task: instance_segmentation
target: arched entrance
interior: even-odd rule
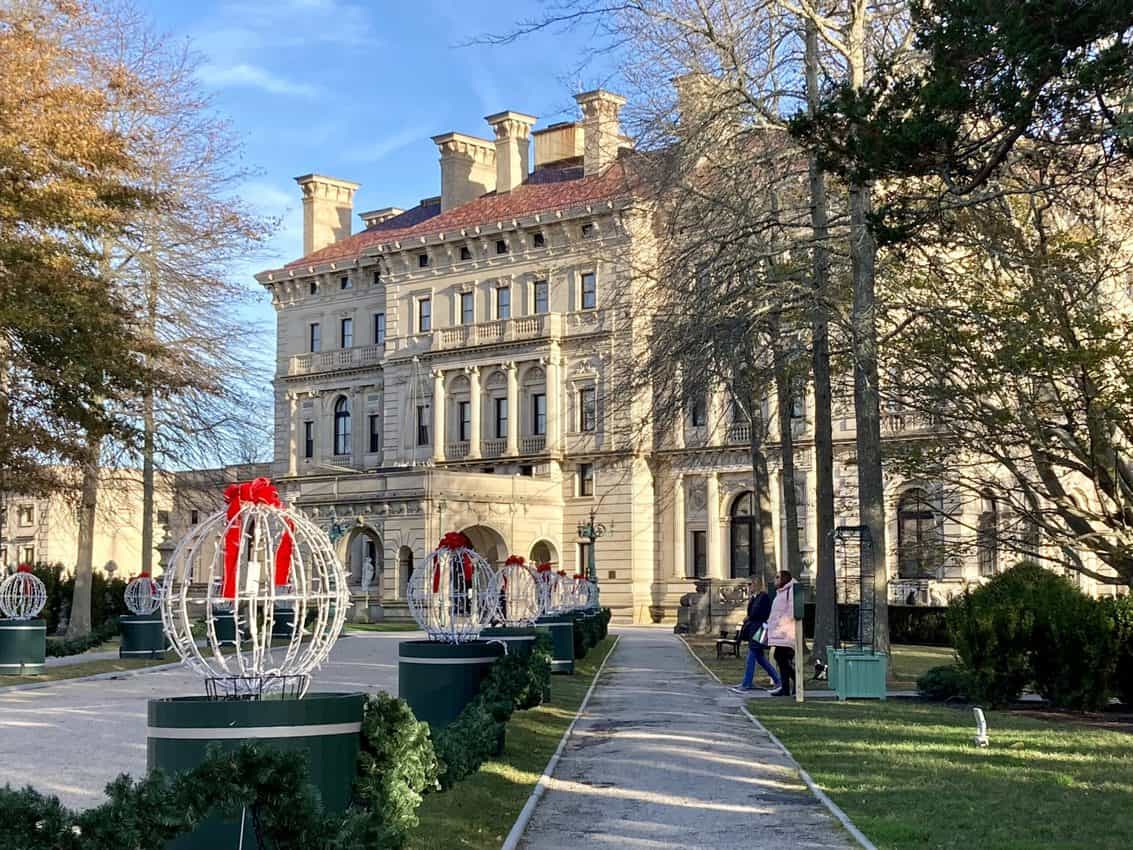
[[[346,567],[349,577],[349,586],[360,587],[365,591],[376,593],[380,592],[380,579],[384,566],[383,546],[380,537],[375,530],[366,526],[359,526],[351,530],[346,542]]]
[[[461,531],[471,542],[474,550],[482,556],[491,564],[497,568],[505,562],[509,554],[507,545],[501,534],[494,529],[484,525],[474,525]]]
[[[756,573],[754,539],[754,510],[753,493],[749,490],[737,496],[732,505],[730,513],[730,569],[732,578],[746,578]]]
[[[558,554],[553,544],[545,540],[540,540],[533,545],[530,552],[530,563],[537,565],[543,563],[548,563],[557,568],[559,559]]]
[[[407,587],[414,570],[414,558],[412,548],[403,545],[398,549],[397,570],[395,597],[399,599],[406,598]]]

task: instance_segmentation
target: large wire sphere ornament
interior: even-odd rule
[[[558,601],[557,593],[560,576],[554,572],[550,563],[540,563],[535,570],[535,578],[539,593],[541,616],[559,613],[556,605]]]
[[[575,608],[579,610],[586,610],[593,607],[593,586],[591,582],[583,576],[576,575],[573,580],[572,596]]]
[[[470,541],[463,534],[451,532],[443,537],[438,547],[429,555],[421,569],[414,571],[407,588],[407,601],[413,618],[431,640],[453,644],[462,644],[478,639],[482,630],[490,626],[497,616],[500,598],[500,583],[498,575],[485,558],[473,550]]]
[[[29,620],[35,618],[45,606],[47,597],[45,585],[26,565],[21,565],[17,572],[5,579],[0,585],[0,612],[5,618],[17,620]]]
[[[513,555],[508,558],[498,571],[498,577],[500,588],[500,599],[498,617],[501,624],[508,627],[526,627],[532,625],[543,614],[542,595],[534,571],[526,565],[523,557]]]
[[[149,573],[143,573],[130,581],[127,585],[124,592],[124,601],[127,608],[133,615],[144,616],[154,613],[160,607],[160,589],[158,584]]]
[[[326,533],[298,510],[284,508],[271,481],[261,478],[249,483],[231,485],[224,494],[229,506],[195,526],[176,548],[163,578],[160,603],[164,628],[181,660],[205,679],[209,695],[252,698],[278,690],[301,698],[309,687],[311,674],[325,661],[342,630],[349,601],[347,577]],[[193,628],[203,623],[203,642],[199,647]],[[228,654],[221,650],[225,643],[234,645]]]

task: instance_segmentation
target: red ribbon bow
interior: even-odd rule
[[[472,550],[471,541],[461,532],[448,532],[441,539],[438,549],[446,549],[451,551],[466,550]],[[462,557],[463,570],[466,586],[471,584],[473,572],[473,564],[472,559],[468,551],[464,551]],[[439,560],[434,559],[433,584],[433,593],[439,592],[441,572]]]
[[[542,573],[550,572],[552,569],[551,563],[547,562],[542,562],[537,565],[536,570],[537,572]]]
[[[17,573],[32,573],[32,565],[24,563],[17,566]]]
[[[505,560],[505,565],[514,565],[523,566],[525,563],[525,559],[523,556],[515,555],[511,555]]]
[[[282,509],[282,504],[276,489],[269,479],[261,477],[249,482],[230,485],[225,491],[224,496],[228,503],[226,514],[229,524],[225,536],[225,569],[221,592],[222,599],[234,599],[236,595],[236,574],[243,529],[242,524],[232,524],[244,504],[263,504]],[[288,531],[284,533],[276,552],[274,583],[276,587],[286,585],[289,579],[293,542],[291,532],[294,526],[288,518],[286,522]]]
[[[583,580],[586,577],[582,574],[574,574],[573,578],[577,581]]]

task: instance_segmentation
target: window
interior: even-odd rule
[[[470,260],[472,257],[471,251],[468,246],[461,246],[460,251],[460,260]]]
[[[460,401],[457,406],[458,428],[458,442],[466,442],[470,440],[471,426],[471,403],[468,401]]]
[[[902,495],[898,504],[898,573],[901,578],[935,577],[940,554],[938,542],[936,514],[929,501],[928,495],[923,489],[915,488],[907,491]]]
[[[587,387],[579,390],[579,414],[580,430],[584,432],[593,432],[596,428],[596,392],[594,387]]]
[[[314,421],[304,421],[304,459],[312,459],[314,455],[314,446],[315,442],[314,433]]]
[[[6,547],[0,547],[0,569],[6,566],[8,562],[8,556]]]
[[[977,527],[977,555],[979,574],[985,577],[994,576],[998,571],[998,513],[996,499],[989,493],[984,493],[981,499],[982,504]]]
[[[416,445],[423,446],[429,445],[428,412],[428,407],[425,405],[418,405],[416,412]]]
[[[508,429],[508,399],[505,397],[494,399],[495,425],[495,437],[498,439],[503,439],[507,437]]]
[[[495,250],[497,255],[500,255],[508,253],[508,246],[506,240],[497,240],[495,244]]]
[[[581,234],[582,238],[591,238],[595,232],[595,227],[593,223],[584,223],[581,227]]]
[[[34,518],[35,514],[34,505],[20,505],[17,509],[18,524],[22,527],[28,527],[34,525]]]
[[[423,253],[418,255],[417,260],[419,268],[427,268],[429,265],[429,258],[427,253]]]
[[[583,463],[578,465],[578,496],[594,496],[594,471],[593,464],[589,463]]]
[[[801,391],[797,391],[792,394],[791,401],[791,419],[805,419],[806,413],[805,395]]]
[[[732,504],[730,515],[730,560],[731,578],[746,578],[755,573],[754,522],[754,499],[752,491],[748,491],[738,496]]]
[[[368,417],[368,451],[371,453],[376,453],[380,451],[381,445],[381,419],[380,414],[370,414]]]
[[[199,510],[193,509],[190,513],[190,524],[194,525],[198,524],[199,520]]]
[[[350,453],[351,420],[348,400],[344,395],[336,401],[334,408],[334,440],[333,451],[335,455],[345,455]]]
[[[418,333],[430,332],[431,328],[431,298],[421,298],[418,302]]]
[[[496,319],[509,319],[511,314],[510,305],[510,287],[505,286],[496,288]]]
[[[373,317],[373,340],[375,345],[384,345],[386,337],[386,317],[384,313],[375,313]]]
[[[581,275],[581,309],[587,310],[596,308],[596,280],[595,273],[588,272]]]
[[[474,323],[474,293],[470,292],[465,292],[460,294],[460,324],[465,325],[470,325]]]
[[[340,279],[340,290],[348,290],[353,288],[353,284],[352,279],[348,276],[342,276]]]
[[[543,232],[536,232],[533,236],[533,246],[536,248],[541,248],[545,247],[545,238]]]
[[[694,427],[702,427],[707,425],[707,406],[705,397],[699,397],[692,400],[690,407],[690,413],[691,425]]]
[[[698,578],[703,578],[707,577],[707,533],[703,530],[691,531],[692,537],[692,565],[693,569],[692,576]]]
[[[25,546],[22,550],[23,555],[21,563],[35,565],[35,550],[34,546]]]
[[[353,346],[353,322],[352,318],[342,318],[340,325],[340,330],[341,348],[348,348]]]
[[[319,322],[314,322],[309,325],[309,351],[315,353],[321,351],[321,330]]]
[[[543,280],[534,282],[534,314],[545,314],[549,312],[549,287],[547,281]]]
[[[578,565],[577,569],[580,574],[588,574],[591,557],[592,543],[588,542],[578,542]]]
[[[376,286],[381,284],[381,273],[380,269],[375,269],[373,272],[372,281],[372,285]]]
[[[532,394],[532,433],[536,436],[541,436],[546,434],[546,395],[542,393]]]
[[[318,294],[319,288],[317,280],[311,280],[309,283],[309,294],[313,296]]]

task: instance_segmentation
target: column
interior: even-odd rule
[[[297,469],[303,436],[298,414],[299,406],[297,393],[287,393],[290,425],[289,429],[288,466],[288,475],[294,477],[297,473]]]
[[[685,424],[688,414],[689,399],[685,398],[683,391],[684,383],[683,367],[677,366],[673,379],[679,389],[678,397],[679,401],[673,436],[673,444],[676,449],[685,449]]]
[[[352,393],[351,406],[351,441],[352,453],[351,464],[357,468],[363,468],[363,459],[365,455],[365,430],[367,425],[366,416],[365,387],[356,387]]]
[[[707,573],[710,578],[724,578],[720,560],[719,480],[717,472],[713,471],[706,476],[706,500],[707,522],[706,537]]]
[[[480,371],[478,367],[468,367],[467,372],[470,384],[470,405],[471,409],[470,432],[470,444],[467,456],[471,459],[477,459],[481,457],[481,398]]]
[[[518,388],[518,368],[516,362],[510,362],[505,365],[507,376],[507,402],[508,412],[506,454],[513,457],[518,455],[518,439],[520,427],[519,393]]]
[[[708,393],[707,408],[708,444],[713,445],[721,445],[725,442],[728,425],[726,418],[724,392],[717,382],[712,382]]]
[[[684,478],[683,474],[676,474],[673,491],[674,505],[673,538],[674,567],[673,572],[673,578],[679,580],[685,578],[687,574],[685,566],[686,544],[685,517],[685,497]]]
[[[554,455],[560,451],[560,354],[558,342],[552,341],[550,345],[550,354],[546,362],[547,431],[546,436],[547,450]]]
[[[445,460],[445,442],[446,438],[445,427],[445,399],[444,372],[438,369],[433,371],[434,384],[433,397],[433,460],[439,462]]]

